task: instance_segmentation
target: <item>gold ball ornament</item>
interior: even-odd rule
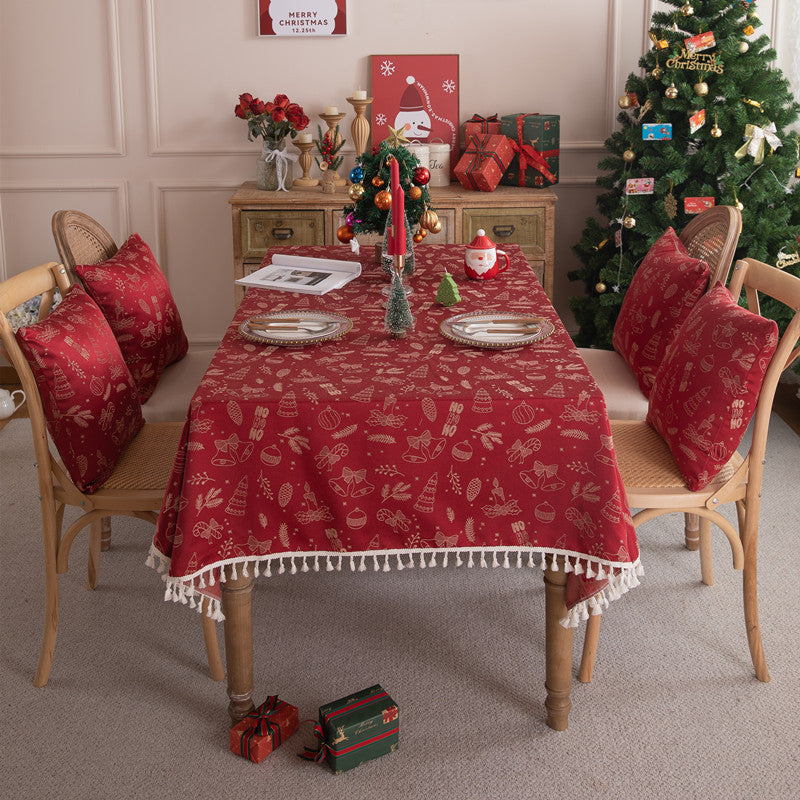
[[[623,224],[625,228],[630,229],[634,228],[636,225],[636,219],[631,216],[627,216],[623,218]]]
[[[374,203],[377,208],[383,211],[388,210],[392,204],[392,196],[390,190],[380,190],[375,196]]]
[[[419,200],[422,195],[422,191],[421,187],[415,185],[411,185],[406,193],[410,200]]]
[[[629,96],[626,94],[618,97],[618,104],[621,109],[629,109],[631,105],[631,101]]]
[[[412,238],[413,242],[418,244],[422,242],[427,232],[421,230],[420,232],[413,234]]]
[[[694,13],[694,8],[690,3],[686,2],[680,9],[683,16],[686,17],[692,16]]]
[[[665,91],[665,96],[670,99],[674,99],[677,98],[679,93],[677,87],[672,82]]]
[[[635,160],[636,156],[635,151],[628,149],[623,152],[622,156],[623,160],[627,163],[631,163]]]
[[[365,191],[365,187],[360,183],[353,183],[348,189],[348,195],[352,200],[357,201],[361,199]]]
[[[431,225],[429,229],[432,233],[436,234],[440,233],[443,227],[441,221],[437,218],[436,222]]]
[[[372,179],[371,182],[372,186],[377,187],[384,185],[384,181],[379,175],[375,175]]]
[[[740,212],[744,210],[744,205],[737,199],[736,203],[735,204],[736,207]]]
[[[746,41],[741,41],[739,44],[738,48],[739,52],[743,54],[747,52],[749,49],[749,43]]]
[[[714,138],[720,138],[722,135],[722,130],[715,123],[710,130],[710,135]]]
[[[700,81],[693,86],[694,93],[699,96],[703,97],[707,95],[709,91],[708,84],[704,81]]]
[[[430,209],[426,209],[421,216],[419,222],[421,227],[430,230],[439,222],[438,215]]]
[[[660,79],[663,74],[663,69],[658,65],[652,69],[651,76],[656,80]]]
[[[602,282],[598,282],[595,287],[595,291],[596,290],[598,294],[602,294],[606,292],[607,288],[606,284]]]
[[[345,244],[350,242],[354,237],[354,233],[352,229],[347,225],[341,225],[337,230],[337,238],[341,243]]]

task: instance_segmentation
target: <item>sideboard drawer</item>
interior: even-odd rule
[[[543,206],[529,208],[464,208],[463,213],[463,236],[465,244],[471,242],[479,229],[485,230],[487,236],[500,248],[509,243],[519,244],[522,248],[529,260],[540,260],[546,257],[546,238],[545,234],[546,210]]]
[[[285,245],[325,245],[324,228],[324,210],[242,210],[241,215],[242,257],[246,259],[262,258],[269,247]]]

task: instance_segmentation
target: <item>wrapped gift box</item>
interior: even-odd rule
[[[241,720],[230,729],[230,750],[256,763],[261,761],[293,734],[298,725],[298,709],[272,695],[260,706]]]
[[[471,136],[483,136],[488,134],[499,135],[501,132],[501,123],[496,113],[488,117],[483,117],[475,113],[472,118],[465,123],[465,142],[469,142]]]
[[[460,183],[467,189],[486,191],[493,191],[511,162],[513,155],[513,151],[509,141],[505,136],[488,134],[478,137],[473,137],[468,140],[467,148],[455,168],[455,174]]]
[[[511,164],[502,177],[501,184],[516,186],[543,187],[558,184],[560,136],[560,116],[534,113],[505,115],[501,117],[501,133],[511,140],[514,156]]]
[[[319,725],[324,743],[320,752],[324,751],[329,765],[337,774],[353,768],[367,761],[396,750],[399,742],[399,711],[397,705],[379,684],[320,707],[319,712]]]

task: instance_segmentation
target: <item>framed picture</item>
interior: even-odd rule
[[[428,144],[440,141],[450,145],[451,180],[459,154],[459,55],[371,55],[371,85],[373,122],[372,135],[374,144],[383,140],[390,134],[389,127],[398,130],[404,127],[404,135],[410,141]]]
[[[258,32],[260,36],[322,36],[343,35],[347,34],[347,21],[346,0],[258,0]]]

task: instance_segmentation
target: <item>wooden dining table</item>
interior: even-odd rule
[[[507,246],[511,266],[491,280],[468,280],[463,269],[464,247],[457,245],[418,245],[409,301],[415,324],[403,338],[392,338],[385,325],[387,279],[370,250],[357,255],[342,247],[286,247],[268,251],[265,263],[276,253],[360,261],[362,274],[342,288],[320,296],[249,288],[191,403],[148,562],[162,572],[168,596],[224,619],[230,717],[236,721],[253,709],[252,588],[255,577],[314,570],[386,571],[414,567],[456,566],[534,568],[545,581],[546,722],[558,731],[567,727],[572,679],[573,628],[638,584],[639,552],[614,451],[603,397],[518,245]],[[308,314],[333,313],[353,323],[341,337],[315,344],[286,346],[264,343],[242,334],[241,326],[251,318],[280,312],[302,319]],[[540,339],[526,344],[464,343],[452,337],[451,317],[471,312],[540,317]],[[449,308],[435,301],[438,286],[448,273],[455,281],[462,300]]]

